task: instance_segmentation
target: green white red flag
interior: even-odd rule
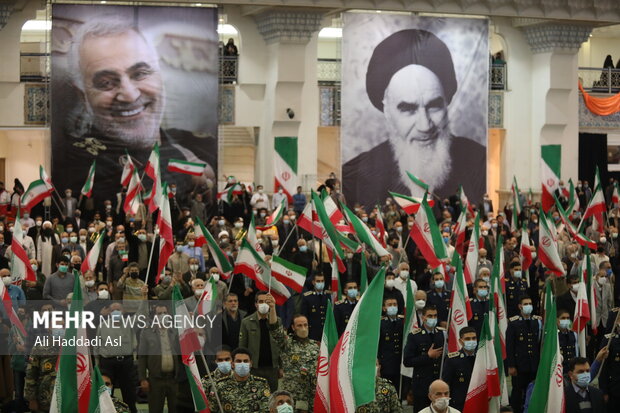
[[[573,329],[578,335],[577,343],[579,350],[579,354],[586,354],[586,327],[590,320],[590,307],[588,301],[588,296],[586,283],[582,281],[579,284],[574,313],[573,324]]]
[[[415,218],[413,226],[410,232],[410,235],[422,253],[429,265],[434,268],[442,266],[442,260],[447,257],[446,246],[439,231],[434,215],[429,204],[426,202],[426,194],[422,201],[420,210],[415,214]]]
[[[574,240],[584,247],[587,247],[591,249],[596,249],[597,245],[596,243],[587,237],[581,232],[576,229],[564,210],[561,205],[558,199],[555,199],[556,207],[562,222],[569,233]]]
[[[422,198],[412,197],[392,192],[389,193],[395,201],[403,210],[406,214],[411,215],[416,214],[421,206]],[[434,200],[430,199],[430,200],[426,199],[430,207],[434,207]]]
[[[532,394],[529,405],[528,411],[540,413],[563,413],[565,409],[564,384],[564,375],[561,355],[558,337],[558,331],[556,321],[556,304],[553,292],[551,288],[551,283],[547,283],[546,296],[546,312],[544,328],[543,342],[540,361]]]
[[[212,258],[220,272],[222,278],[228,278],[232,272],[233,268],[226,255],[221,249],[209,231],[204,226],[200,218],[196,217],[195,218],[196,223],[194,227],[194,230],[196,237],[195,245],[200,247],[206,243],[209,250],[209,254]]]
[[[378,233],[376,237],[384,249],[385,248],[387,247],[386,242],[386,231],[381,210],[380,206],[376,205],[376,212],[377,210],[375,221],[375,225],[378,231]]]
[[[463,185],[459,185],[459,199],[462,207],[467,208],[467,210],[473,218],[475,216],[474,209],[473,211],[473,206],[469,201],[462,186]]]
[[[167,167],[168,171],[181,173],[196,176],[201,176],[203,172],[207,165],[206,163],[189,162],[184,160],[174,159],[170,159]]]
[[[20,223],[20,215],[18,211],[16,218],[16,225],[14,225],[14,231],[11,246],[11,258],[10,267],[12,280],[22,280],[35,282],[37,281],[36,276],[32,268],[27,254],[23,246],[23,242],[24,236],[22,227]]]
[[[352,233],[353,231],[349,225],[343,224],[344,218],[343,214],[338,208],[336,204],[332,198],[324,190],[321,194],[321,196],[325,210],[330,220],[335,227],[338,231],[344,234]]]
[[[589,305],[590,317],[590,323],[592,331],[595,335],[598,333],[599,317],[597,312],[598,300],[596,293],[596,281],[594,277],[594,271],[592,271],[592,265],[590,251],[587,247],[585,251],[585,256],[581,263],[580,269],[582,276],[582,281],[586,283],[587,289],[587,297]]]
[[[101,252],[103,248],[103,244],[105,237],[101,231],[98,236],[92,248],[88,252],[86,257],[82,263],[80,270],[83,275],[87,271],[95,271]]]
[[[96,160],[93,160],[93,162],[89,170],[88,175],[86,181],[81,190],[81,194],[86,197],[89,198],[91,197],[94,184],[94,180],[96,168]]]
[[[159,230],[160,241],[159,250],[159,256],[157,272],[157,276],[155,282],[158,283],[162,273],[170,257],[174,251],[174,244],[172,224],[170,212],[170,206],[169,199],[167,196],[167,184],[164,184],[162,190],[159,194],[159,198],[158,205],[160,209],[157,220],[157,226]]]
[[[247,231],[246,238],[250,244],[263,260],[265,258],[265,254],[262,248],[262,245],[257,238],[255,224],[254,217],[253,214]]]
[[[132,179],[132,175],[135,170],[136,170],[135,165],[134,165],[130,155],[126,152],[125,164],[124,162],[121,178],[121,186],[125,187],[129,185],[130,180]]]
[[[343,209],[346,216],[358,238],[380,257],[389,255],[388,251],[386,250],[372,233],[365,223],[358,217],[347,207],[343,204]]]
[[[286,211],[286,201],[287,200],[283,199],[276,209],[268,216],[266,220],[265,225],[256,227],[257,229],[266,230],[277,224],[283,216]]]
[[[54,187],[51,178],[47,173],[44,168],[44,167],[40,165],[40,178],[46,185],[46,187],[51,195],[52,191],[53,193]]]
[[[44,199],[50,195],[52,190],[49,189],[48,185],[45,181],[41,180],[36,180],[31,183],[25,193],[21,197],[20,202],[22,211],[29,211]]]
[[[196,307],[196,313],[199,315],[205,315],[216,311],[216,306],[218,298],[217,283],[213,277],[211,277],[205,281],[205,287],[203,293],[200,297]]]
[[[314,413],[330,413],[330,409],[329,400],[330,400],[329,387],[330,367],[329,363],[330,357],[338,341],[338,335],[332,307],[331,300],[327,300],[326,317],[323,329],[322,340],[321,338],[316,374],[317,379],[316,390],[314,402]]]
[[[558,252],[557,241],[550,228],[553,224],[548,223],[547,218],[543,211],[540,211],[539,220],[540,220],[539,233],[539,251],[538,256],[545,267],[551,272],[559,276],[566,275]]]
[[[333,251],[337,257],[341,259],[344,257],[344,253],[340,245],[338,233],[326,212],[322,201],[316,192],[312,191],[311,195],[314,209],[317,215],[317,221],[321,228],[322,239],[326,242],[326,246]]]
[[[274,255],[271,261],[271,272],[274,277],[285,285],[300,293],[302,291],[306,278],[307,269],[286,260],[278,256]]]
[[[88,413],[116,413],[116,408],[110,394],[107,389],[98,366],[94,366],[92,377],[92,385],[89,404]]]
[[[504,374],[499,370],[493,340],[489,323],[489,314],[484,314],[484,319],[477,351],[466,398],[463,413],[492,413],[499,412],[499,408],[501,395],[500,374]]]
[[[146,175],[152,179],[153,185],[149,195],[144,197],[145,203],[148,197],[149,203],[148,201],[149,212],[153,213],[156,209],[161,208],[160,202],[161,204],[163,190],[161,178],[160,156],[159,149],[159,144],[155,143],[146,165],[145,170]]]
[[[459,256],[463,256],[465,251],[464,250],[465,242],[466,238],[467,224],[467,213],[465,209],[461,207],[461,212],[460,212],[454,232],[456,236],[455,246],[455,250]]]
[[[618,183],[618,181],[614,181],[612,196],[611,200],[614,207],[618,208],[620,204],[620,191]]]
[[[547,212],[554,204],[554,192],[559,186],[561,166],[561,145],[541,145],[541,168],[542,194],[541,198],[543,211]]]
[[[596,169],[595,184],[593,194],[590,200],[582,218],[582,223],[590,217],[594,217],[594,222],[597,224],[593,224],[594,229],[599,228],[604,228],[605,224],[602,214],[606,212],[606,206],[600,178],[598,165]]]
[[[470,237],[467,254],[465,260],[464,276],[466,284],[471,284],[478,278],[477,269],[479,256],[480,224],[480,218],[479,213],[476,216],[474,224],[474,228]],[[463,210],[462,215],[465,214]]]
[[[240,273],[254,280],[261,290],[270,291],[278,305],[283,305],[290,296],[290,293],[283,283],[272,277],[270,267],[254,249],[247,239],[243,239],[235,262],[234,273]]]
[[[456,272],[451,296],[450,309],[449,329],[448,334],[448,351],[451,352],[459,351],[461,346],[459,342],[459,331],[463,328],[468,326],[468,320],[470,320],[473,314],[471,308],[463,272],[463,268],[461,260],[457,254],[457,259]]]
[[[4,311],[7,315],[12,325],[17,327],[22,337],[26,337],[27,333],[15,310],[13,306],[12,300],[10,296],[7,288],[2,281],[0,283],[0,299],[2,300],[2,304],[4,308]]]
[[[235,183],[217,194],[216,198],[228,204],[232,204],[233,196],[238,195],[236,196],[243,194],[243,189],[240,183]]]
[[[494,311],[497,318],[498,330],[493,332],[493,335],[496,340],[501,346],[501,358],[502,360],[506,359],[506,334],[508,323],[506,307],[504,295],[505,288],[502,284],[503,259],[504,253],[503,248],[497,248],[492,272],[490,282],[490,293],[489,312]],[[500,233],[497,245],[501,247],[503,241]]]
[[[417,177],[411,173],[407,171],[407,174],[411,181],[415,184],[422,189],[423,192],[428,192],[429,190],[429,185],[427,184],[422,180]]]
[[[356,407],[375,401],[376,356],[378,349],[385,277],[385,266],[377,274],[353,310],[346,328],[333,351],[330,360],[329,390],[330,404],[330,412],[341,413],[355,413]]]
[[[407,280],[406,286],[405,303],[406,310],[405,311],[405,321],[403,331],[403,342],[402,349],[406,348],[409,336],[413,329],[418,327],[415,302],[415,298],[412,286],[410,280]],[[413,367],[405,367],[401,358],[401,366],[400,370],[402,375],[411,378],[413,374]]]
[[[288,199],[289,204],[293,202],[292,196],[296,193],[296,189],[298,181],[297,168],[298,170],[298,156],[297,137],[274,137],[274,144],[275,151],[274,156],[274,176],[275,174],[274,191],[278,192],[278,188],[282,188]]]
[[[513,184],[511,190],[512,190],[513,198],[513,207],[514,205],[513,215],[515,214],[520,215],[523,210],[523,206],[521,202],[520,194],[520,190],[519,190],[516,178],[516,176],[513,176]]]
[[[569,215],[571,215],[575,212],[580,210],[580,202],[573,182],[572,179],[569,179],[569,203],[567,211]]]
[[[528,271],[533,261],[532,254],[530,246],[529,235],[524,224],[521,230],[520,258],[521,266],[524,271]]]
[[[129,182],[124,203],[123,208],[126,214],[135,214],[138,212],[138,208],[140,204],[140,192],[142,191],[142,187],[140,179],[137,170],[134,169]]]

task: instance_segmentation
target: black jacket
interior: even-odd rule
[[[571,381],[567,381],[564,387],[565,399],[565,413],[577,413],[581,412],[579,401],[580,399],[578,395],[575,391]],[[592,408],[592,412],[596,413],[605,411],[605,406],[603,398],[603,393],[597,388],[592,386],[588,386],[588,391]]]

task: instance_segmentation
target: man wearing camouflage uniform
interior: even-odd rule
[[[128,405],[114,396],[113,393],[113,384],[109,376],[102,374],[102,379],[110,394],[116,411],[116,413],[131,413]]]
[[[221,379],[225,377],[230,376],[231,372],[232,356],[230,347],[223,345],[216,352],[215,357],[215,361],[217,365],[217,368],[211,372],[211,376],[214,382],[216,382]],[[201,380],[202,385],[206,392],[208,390],[211,388],[211,382],[208,375],[206,373]]]
[[[281,361],[284,372],[282,387],[291,393],[296,402],[295,409],[303,413],[313,411],[313,404],[316,386],[316,371],[319,352],[319,343],[308,338],[309,331],[307,318],[302,315],[293,316],[293,325],[294,337],[289,337],[278,322],[274,306],[270,308],[269,327],[271,335],[279,347]]]
[[[53,337],[63,338],[64,334],[64,329],[55,329],[46,337],[40,336],[48,341],[47,345],[34,345],[31,351],[25,377],[24,398],[28,402],[32,412],[49,412],[56,377],[56,364],[61,347],[53,345]]]
[[[252,363],[250,351],[244,348],[238,348],[232,353],[233,363],[233,371],[231,375],[220,379],[216,382],[217,398],[213,389],[209,394],[209,403],[212,413],[246,413],[267,412],[270,393],[269,385],[266,379],[249,374]],[[222,410],[220,410],[217,397],[221,403]]]
[[[375,401],[369,403],[358,407],[355,413],[403,413],[402,406],[395,388],[388,380],[378,376],[378,373],[377,373],[375,387]],[[380,367],[377,362],[377,372],[380,371]]]

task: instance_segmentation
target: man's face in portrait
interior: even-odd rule
[[[158,137],[160,124],[163,115],[164,103],[163,85],[159,66],[157,53],[147,43],[141,35],[131,29],[125,32],[106,36],[89,36],[84,39],[79,51],[80,70],[83,80],[87,107],[93,118],[93,125],[106,136],[119,139],[131,148],[151,148]]]

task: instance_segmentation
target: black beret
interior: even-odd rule
[[[438,77],[443,86],[446,104],[449,104],[457,89],[457,82],[451,54],[444,42],[428,31],[415,29],[408,29],[394,33],[382,41],[374,50],[368,66],[366,77],[366,88],[369,99],[376,108],[383,112],[383,100],[385,91],[393,75],[406,66],[414,64],[426,67]]]

